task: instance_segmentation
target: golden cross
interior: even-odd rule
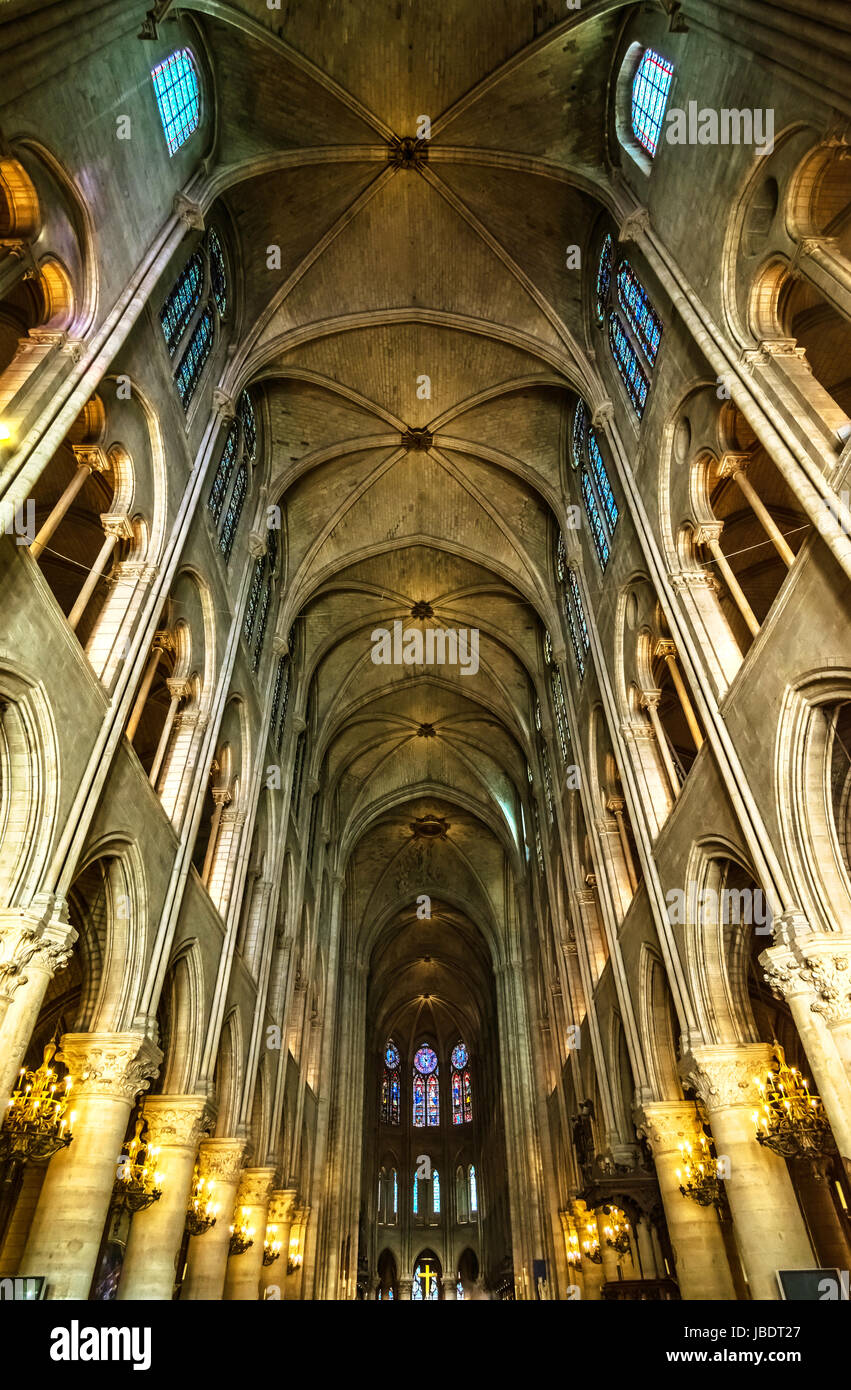
[[[432,1280],[437,1281],[437,1273],[432,1271],[430,1264],[427,1261],[421,1268],[421,1277],[424,1283],[424,1298],[429,1300],[430,1294],[430,1285]]]

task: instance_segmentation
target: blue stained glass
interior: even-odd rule
[[[633,133],[638,141],[652,157],[656,152],[670,90],[674,69],[673,64],[651,49],[646,49],[642,56],[633,80],[631,99],[631,121]]]
[[[549,665],[553,663],[554,658],[551,637],[549,631],[545,630],[543,642],[545,662]]]
[[[396,1216],[398,1211],[398,1181],[396,1168],[392,1170],[393,1184],[393,1215]]]
[[[414,1064],[417,1071],[422,1075],[428,1075],[437,1069],[438,1060],[435,1052],[428,1046],[423,1046],[415,1053]]]
[[[566,550],[563,535],[559,532],[557,543],[555,565],[557,578],[562,582],[564,581],[567,567],[566,560]]]
[[[587,425],[587,409],[584,401],[580,399],[577,403],[574,412],[572,434],[572,461],[575,469],[580,466]]]
[[[437,1301],[439,1297],[437,1270],[431,1257],[418,1262],[414,1274],[411,1297],[413,1301]]]
[[[571,593],[575,605],[579,620],[582,643],[585,651],[589,651],[590,643],[580,588],[575,572],[571,567],[568,576]]]
[[[159,112],[170,156],[181,146],[198,127],[200,116],[199,85],[197,73],[191,52],[185,48],[177,50],[154,68],[151,73]]]
[[[592,470],[604,508],[611,533],[617,525],[619,514],[595,432],[592,428],[588,433],[588,454]]]
[[[413,1197],[412,1208],[415,1215],[418,1213],[418,1195],[419,1181],[415,1173],[413,1184]]]
[[[452,1112],[452,1121],[454,1125],[463,1123],[463,1106],[462,1083],[461,1075],[458,1071],[454,1071],[452,1075],[451,1088]]]
[[[610,312],[608,320],[608,332],[610,345],[615,361],[636,413],[641,419],[645,407],[649,386],[649,381],[641,366],[636,352],[628,338],[620,319],[614,314]]]
[[[618,268],[616,279],[619,302],[651,366],[655,365],[662,329],[662,324],[651,303],[643,285],[627,260],[622,260]]]
[[[465,1122],[472,1122],[472,1094],[471,1079],[469,1071],[465,1071],[464,1076],[464,1114]]]
[[[235,421],[229,428],[220,460],[213,481],[208,500],[208,506],[216,522],[218,522],[237,453],[238,435],[238,430]]]
[[[277,670],[270,717],[270,735],[274,738],[279,749],[282,736],[286,710],[289,682],[289,659],[283,655],[279,660]]]
[[[387,1067],[391,1069],[398,1067],[400,1060],[400,1055],[396,1046],[392,1041],[388,1041],[385,1049],[384,1060]]]
[[[596,281],[596,311],[598,322],[602,324],[611,281],[611,276],[613,253],[613,246],[611,234],[607,233],[602,245],[598,265]]]
[[[451,1062],[453,1067],[460,1069],[464,1067],[468,1059],[466,1048],[463,1043],[458,1043],[453,1050],[451,1056]]]
[[[549,820],[553,823],[554,815],[551,774],[548,751],[545,744],[542,739],[540,749],[547,807]]]
[[[394,1073],[391,1080],[390,1089],[390,1100],[389,1123],[396,1125],[400,1124],[400,1084],[398,1073]],[[396,1210],[396,1177],[394,1172],[394,1213]]]
[[[203,369],[211,350],[213,341],[213,315],[209,309],[205,309],[194,330],[176,372],[175,377],[178,393],[184,408],[188,407],[196,389]]]
[[[565,701],[560,672],[554,665],[550,671],[550,678],[553,695],[554,713],[561,755],[565,765],[568,761],[568,753],[569,731]]]
[[[439,1084],[437,1074],[433,1072],[428,1078],[426,1083],[427,1101],[427,1124],[431,1127],[439,1125]]]
[[[224,255],[220,240],[215,229],[211,229],[209,236],[209,251],[211,282],[217,309],[220,317],[224,317],[227,307],[227,275]]]
[[[476,1171],[474,1165],[470,1165],[469,1170],[470,1200],[470,1209],[471,1213],[477,1212],[477,1186]]]
[[[254,569],[245,612],[243,630],[243,636],[246,642],[249,641],[260,596],[267,556],[263,555],[255,560]]]
[[[425,1081],[423,1077],[415,1073],[413,1083],[413,1127],[426,1127],[425,1089]]]
[[[254,644],[252,660],[252,671],[257,672],[262,653],[273,589],[271,577],[267,579],[261,602]]]
[[[186,264],[160,313],[160,319],[169,355],[173,355],[200,301],[203,278],[203,259],[200,252],[196,252]]]
[[[243,392],[240,398],[238,406],[238,414],[243,433],[244,451],[250,463],[254,461],[256,453],[257,430],[255,413],[250,397],[247,392]]]
[[[440,1215],[440,1183],[438,1170],[434,1169],[432,1177],[433,1195],[433,1214]]]
[[[225,517],[225,521],[220,539],[220,549],[227,562],[230,557],[247,489],[248,479],[248,471],[244,460],[238,470]]]

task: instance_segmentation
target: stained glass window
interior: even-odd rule
[[[465,1295],[463,1285],[459,1278],[456,1284],[456,1301],[464,1301]]]
[[[453,1125],[463,1123],[463,1103],[462,1082],[461,1073],[456,1070],[452,1072],[451,1087],[452,1115]]]
[[[414,1270],[411,1297],[413,1301],[437,1301],[439,1297],[438,1286],[438,1276],[436,1262],[432,1256],[420,1260]]]
[[[639,418],[643,415],[649,387],[649,381],[640,363],[635,349],[630,341],[618,316],[610,312],[608,318],[608,333],[610,345],[617,367],[631,400],[634,409]]]
[[[276,745],[280,749],[285,720],[289,689],[290,660],[285,654],[280,657],[277,670],[270,717],[270,735],[275,739]]]
[[[618,520],[619,514],[595,432],[593,428],[588,430],[587,441],[588,454],[593,474],[606,515],[610,531],[614,531]]]
[[[211,229],[209,236],[209,255],[211,282],[216,306],[220,317],[224,317],[227,309],[227,275],[223,249],[215,229]]]
[[[413,1127],[426,1127],[425,1079],[421,1075],[415,1073],[413,1080]]]
[[[580,399],[577,403],[574,412],[572,434],[572,461],[575,468],[580,465],[587,424],[587,409],[584,401]]]
[[[255,559],[251,583],[244,617],[243,636],[247,643],[250,638],[262,588],[266,564],[266,558],[265,554]]]
[[[451,1061],[453,1068],[460,1069],[465,1066],[468,1059],[468,1055],[465,1047],[463,1043],[459,1043],[453,1050],[451,1056]]]
[[[184,408],[188,407],[196,389],[202,372],[211,350],[213,341],[213,316],[211,310],[205,309],[197,323],[176,372],[175,377],[178,393]]]
[[[559,532],[556,549],[555,566],[557,578],[562,582],[564,581],[567,567],[566,558],[566,552],[563,534]]]
[[[585,653],[589,650],[590,642],[579,583],[575,571],[571,568],[568,573],[568,580],[571,594],[579,620],[579,630]]]
[[[227,562],[230,557],[247,489],[248,479],[248,468],[243,460],[238,470],[227,509],[224,524],[220,538],[220,549]]]
[[[200,252],[196,252],[187,263],[167,299],[160,313],[160,319],[169,355],[173,355],[200,301],[203,278],[203,258]]]
[[[607,232],[602,245],[598,265],[596,281],[596,311],[598,322],[603,323],[606,305],[610,288],[613,253],[612,236]]]
[[[427,1093],[427,1123],[429,1127],[439,1126],[439,1083],[437,1074],[434,1073],[428,1077],[426,1085]]]
[[[470,1207],[471,1214],[477,1212],[477,1182],[475,1166],[470,1164],[469,1169]]]
[[[392,1207],[394,1222],[398,1212],[398,1178],[397,1171],[394,1167],[392,1171]]]
[[[256,629],[252,659],[252,671],[257,672],[261,657],[273,590],[273,584],[271,575],[267,574],[266,582],[262,596]]]
[[[467,1123],[472,1122],[472,1093],[471,1078],[469,1070],[465,1070],[463,1079],[464,1085],[464,1118]]]
[[[381,1122],[385,1124],[398,1125],[400,1121],[400,1076],[399,1071],[400,1057],[398,1049],[392,1040],[388,1040],[383,1051],[383,1068],[381,1092]]]
[[[546,801],[549,821],[552,823],[554,819],[554,814],[552,784],[551,773],[548,751],[545,742],[541,739],[540,749]]]
[[[633,80],[631,99],[631,123],[633,132],[637,140],[652,157],[656,153],[674,70],[673,64],[651,49],[646,49],[642,56]]]
[[[198,127],[200,116],[199,85],[197,73],[191,52],[184,48],[175,51],[153,69],[151,74],[160,116],[170,156],[181,146]]]
[[[543,849],[537,805],[533,800],[532,806],[536,856],[539,872],[543,877],[544,871],[544,864]]]
[[[586,469],[582,469],[581,484],[584,503],[601,569],[605,570],[610,554],[608,541],[599,511],[597,501]]]
[[[257,431],[255,414],[251,399],[247,392],[243,392],[239,400],[237,410],[243,434],[244,452],[250,462],[254,461],[256,454]]]
[[[463,1042],[459,1042],[453,1049],[450,1057],[452,1069],[451,1086],[452,1120],[453,1126],[472,1120],[472,1107],[469,1071],[464,1070],[468,1063],[468,1052]]]
[[[228,431],[220,460],[213,481],[208,500],[208,505],[215,521],[218,522],[237,452],[238,438],[238,428],[234,421]]]
[[[579,681],[583,679],[585,670],[584,653],[579,634],[578,621],[571,602],[569,593],[566,589],[563,593],[563,606],[568,625]]]
[[[428,1075],[435,1071],[438,1063],[436,1053],[428,1046],[422,1046],[417,1052],[414,1059],[414,1065],[418,1072],[423,1075]]]
[[[440,1215],[440,1182],[438,1169],[434,1169],[432,1177],[432,1199],[433,1205],[432,1209],[434,1215]]]
[[[414,1216],[418,1214],[418,1198],[419,1180],[415,1170],[413,1182],[413,1191],[412,1208]]]
[[[643,285],[627,260],[623,258],[618,267],[616,281],[619,302],[651,366],[655,364],[662,331],[661,321],[651,303]]]
[[[561,755],[565,765],[568,761],[569,730],[564,693],[560,673],[554,664],[550,669],[550,678],[553,697],[554,716]]]

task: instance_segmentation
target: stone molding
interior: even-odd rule
[[[276,1170],[272,1168],[244,1168],[241,1173],[235,1203],[236,1207],[267,1207],[270,1199],[276,1174]]]
[[[829,942],[818,946],[800,944],[797,950],[787,947],[771,947],[759,958],[765,967],[765,979],[777,997],[785,999],[804,992],[809,998],[809,1007],[811,1012],[822,1016],[827,1024],[834,1026],[851,1021],[851,942],[843,949],[837,949],[837,943]]]
[[[94,1033],[64,1034],[59,1058],[67,1067],[72,1078],[75,1097],[95,1096],[119,1098],[132,1103],[140,1092],[146,1091],[152,1079],[157,1076],[163,1054],[153,1041],[142,1032],[127,1033]]]
[[[16,990],[29,981],[24,969],[29,965],[47,970],[50,976],[65,966],[70,958],[78,933],[70,924],[55,918],[47,922],[19,911],[14,910],[0,914],[0,1001],[10,1003]]]
[[[297,1189],[280,1189],[272,1192],[269,1203],[268,1216],[269,1225],[292,1223],[295,1211],[295,1206],[298,1196]]]

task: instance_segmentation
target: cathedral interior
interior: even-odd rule
[[[851,1268],[851,93],[851,20],[840,0],[439,0],[87,0],[6,0],[0,12],[0,1107],[0,1279],[34,1279],[47,1300],[780,1301],[784,1273]]]

